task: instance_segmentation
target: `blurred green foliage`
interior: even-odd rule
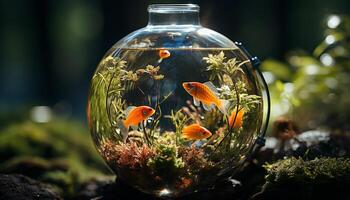
[[[87,129],[83,128],[81,124],[70,121],[56,119],[50,122],[41,124],[26,120],[11,123],[0,130],[0,173],[20,173],[53,185],[63,196],[67,198],[71,197],[78,188],[82,182],[94,177],[105,177],[110,174],[107,168],[95,149]]]
[[[327,27],[324,32],[326,38],[315,49],[312,54],[301,50],[289,52],[286,62],[282,62],[270,59],[263,62],[261,67],[268,82],[272,98],[272,122],[278,117],[283,115],[293,119],[302,130],[312,129],[320,126],[333,129],[349,129],[350,115],[350,23],[350,16],[330,15],[327,19],[326,23]]]

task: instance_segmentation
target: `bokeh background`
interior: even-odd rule
[[[34,1],[20,0],[2,0],[0,6],[0,114],[6,114],[30,109],[34,106],[50,106],[55,113],[65,117],[73,117],[85,122],[85,112],[89,81],[96,66],[103,55],[114,43],[129,33],[148,24],[147,5],[154,3],[195,3],[201,7],[201,21],[203,25],[222,33],[233,40],[241,41],[251,53],[264,60],[268,58],[283,60],[290,50],[301,49],[311,52],[324,38],[325,22],[329,14],[338,14],[349,13],[350,7],[348,0],[308,0],[278,1],[280,0],[248,1],[237,0],[217,1],[204,0],[198,1],[186,1],[182,0],[174,1],[130,1],[120,0],[116,1],[80,0],[38,0]]]

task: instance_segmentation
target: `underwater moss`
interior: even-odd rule
[[[184,163],[181,158],[178,157],[178,149],[174,146],[169,145],[165,144],[158,144],[156,148],[156,156],[148,161],[148,165],[155,173],[156,174],[162,177],[167,177],[172,176],[176,177],[177,173],[178,175],[180,170],[184,167]]]

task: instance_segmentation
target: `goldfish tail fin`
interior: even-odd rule
[[[214,108],[214,104],[208,104],[202,103],[203,105],[204,110],[209,111],[213,109]]]
[[[221,100],[221,105],[222,106],[218,107],[221,112],[225,115],[228,116],[228,110],[230,106],[230,102],[227,100]]]
[[[120,132],[124,143],[125,143],[128,136],[128,128],[129,128],[125,123],[124,121],[118,121],[118,124],[117,124],[120,129]]]
[[[200,101],[194,97],[193,98],[194,105],[198,107],[199,105],[200,107]]]

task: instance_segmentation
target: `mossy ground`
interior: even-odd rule
[[[93,145],[88,131],[80,123],[58,119],[51,122],[42,124],[35,123],[29,120],[21,120],[4,127],[0,131],[0,173],[20,173],[39,180],[53,185],[63,196],[67,198],[72,196],[82,182],[94,177],[105,177],[112,174],[97,153]]]

